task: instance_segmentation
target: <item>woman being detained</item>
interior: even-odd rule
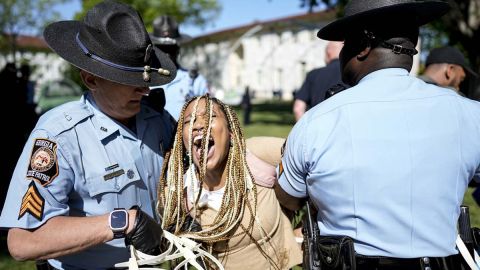
[[[256,184],[262,181],[261,171],[255,182],[246,160],[245,139],[235,112],[220,101],[207,95],[192,99],[184,105],[179,119],[173,147],[166,157],[160,180],[158,213],[162,216],[162,228],[175,228],[175,234],[184,236],[204,244],[208,251],[220,260],[225,269],[288,269],[302,262],[300,246],[296,243],[290,222],[281,209],[273,189]],[[188,214],[202,226],[200,230],[194,231],[184,224]],[[254,156],[256,170],[262,161]]]

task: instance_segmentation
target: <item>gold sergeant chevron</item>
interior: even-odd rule
[[[40,194],[33,180],[31,182],[27,191],[23,197],[18,219],[22,218],[27,212],[29,213],[38,220],[41,221],[43,217],[44,205],[45,200]]]

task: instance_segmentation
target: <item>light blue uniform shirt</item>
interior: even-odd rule
[[[134,205],[139,205],[143,211],[154,217],[155,210],[156,188],[163,161],[163,151],[168,145],[172,136],[173,126],[168,113],[160,113],[143,105],[141,111],[136,117],[136,134],[110,118],[101,112],[86,93],[80,101],[67,103],[49,111],[42,116],[30,136],[14,171],[7,197],[0,219],[0,227],[7,228],[16,227],[30,229],[38,228],[49,219],[56,216],[94,216],[106,214],[116,208],[124,208],[128,209]],[[116,263],[129,260],[129,253],[124,244],[124,239],[117,239],[75,254],[61,257],[56,260],[49,260],[50,264],[59,269],[104,269],[112,266]]]
[[[182,107],[189,98],[196,96],[200,96],[206,94],[208,91],[207,82],[204,76],[199,74],[194,80],[191,79],[187,70],[181,69],[180,68],[177,70],[177,74],[174,80],[167,84],[157,87],[152,87],[152,91],[160,87],[164,89],[166,101],[165,109],[178,121]]]
[[[470,179],[479,175],[480,153],[480,103],[460,96],[451,90],[428,84],[408,74],[407,70],[392,68],[373,72],[362,79],[358,85],[340,93],[309,110],[294,127],[288,137],[280,171],[279,183],[286,192],[295,197],[303,198],[309,195],[319,210],[317,217],[321,235],[347,235],[354,239],[356,252],[363,255],[408,258],[427,256],[445,256],[458,253],[455,248],[456,230],[459,208]]]

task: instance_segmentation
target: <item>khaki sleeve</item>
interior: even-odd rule
[[[260,136],[255,137],[251,137],[246,140],[246,148],[257,157],[275,167],[280,163],[281,159],[281,150],[283,145],[285,141],[285,138],[276,137]]]

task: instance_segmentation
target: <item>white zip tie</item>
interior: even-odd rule
[[[166,270],[162,268],[149,267],[147,268],[138,266],[153,266],[161,264],[161,263],[183,257],[183,260],[173,269],[177,270],[184,266],[187,267],[189,264],[198,270],[206,270],[195,260],[198,258],[204,259],[206,257],[217,266],[219,270],[224,270],[222,264],[213,255],[202,249],[200,244],[188,238],[180,236],[180,237],[174,235],[167,231],[163,231],[163,237],[170,242],[167,250],[161,254],[156,256],[149,255],[137,250],[132,246],[130,246],[130,250],[131,256],[128,262],[124,262],[115,264],[115,267],[128,267],[129,270]]]
[[[460,235],[457,235],[456,244],[461,254],[471,269],[472,270],[479,270],[479,268],[476,262],[472,257],[468,250],[463,241],[460,237]],[[475,257],[478,258],[478,255],[476,251],[474,250]]]

